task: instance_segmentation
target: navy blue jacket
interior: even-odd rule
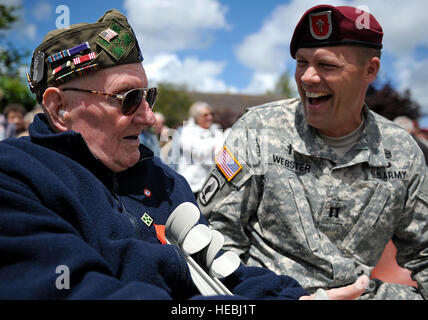
[[[201,298],[191,279],[185,260],[177,246],[160,244],[154,225],[165,225],[169,215],[181,202],[189,201],[196,204],[193,193],[185,179],[160,161],[150,150],[140,145],[141,157],[136,165],[120,173],[114,173],[107,169],[91,152],[80,134],[72,131],[57,133],[52,132],[44,115],[39,113],[30,127],[30,137],[3,140],[0,144],[0,299],[178,299]],[[294,279],[286,276],[277,276],[265,269],[241,266],[235,273],[224,281],[239,298],[261,299],[268,298],[295,299],[306,293]],[[141,219],[146,212],[154,222],[148,227]]]

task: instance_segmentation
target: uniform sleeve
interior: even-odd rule
[[[423,161],[423,157],[416,157],[414,174],[408,190],[408,196],[400,224],[393,238],[393,240],[397,248],[397,258],[398,264],[412,271],[412,277],[418,284],[419,291],[425,299],[428,299],[428,169]]]
[[[241,260],[245,262],[245,255],[251,245],[246,233],[247,226],[251,225],[252,219],[256,213],[262,192],[260,180],[261,176],[256,174],[260,167],[257,149],[257,130],[248,128],[247,122],[249,117],[246,115],[235,123],[226,141],[222,152],[224,156],[232,156],[234,160],[230,160],[232,165],[230,170],[224,166],[223,168],[215,164],[207,178],[201,191],[198,197],[198,204],[201,210],[213,228],[221,231],[225,238],[225,248],[234,251],[240,255]],[[216,161],[222,161],[218,155]]]

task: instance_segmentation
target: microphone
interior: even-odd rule
[[[192,280],[202,295],[233,295],[219,279],[226,277],[234,272],[240,266],[240,259],[236,254],[230,251],[225,252],[220,257],[215,258],[223,246],[224,242],[224,236],[219,232],[214,230],[203,224],[197,224],[200,217],[200,212],[197,206],[189,202],[182,203],[172,212],[165,225],[165,235],[167,243],[175,245],[179,248],[184,255],[189,268]],[[198,264],[191,256],[199,252]]]

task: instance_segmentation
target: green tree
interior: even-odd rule
[[[14,11],[20,8],[19,6],[8,6],[1,4],[0,5],[0,29],[9,29],[13,22],[17,21],[19,17],[15,16],[14,17],[13,11]]]
[[[3,44],[4,40],[4,35],[0,35],[0,111],[1,113],[7,104],[14,103],[21,103],[28,111],[32,109],[36,103],[35,96],[29,91],[26,79],[21,78],[20,71],[21,67],[25,66],[24,59],[30,55],[29,51],[17,49],[12,43]],[[21,7],[15,6],[10,6],[0,5],[0,30],[5,30],[10,29],[13,23],[19,19],[15,12]]]
[[[408,89],[401,93],[397,91],[388,83],[380,85],[376,83],[369,86],[366,96],[366,102],[370,109],[390,120],[394,120],[398,116],[406,116],[413,120],[417,120],[422,116],[420,105],[412,99],[410,89]]]
[[[168,127],[175,128],[182,125],[184,120],[187,120],[188,116],[188,111],[190,106],[193,102],[191,98],[188,94],[185,86],[179,86],[168,83],[160,83],[158,86],[159,92],[154,109],[155,113],[157,111],[162,113],[165,117],[166,120],[165,123]]]
[[[283,72],[277,81],[277,82],[273,91],[268,91],[267,94],[271,94],[283,96],[288,97],[293,97],[297,94],[296,93],[292,86],[288,70],[287,69],[284,73]]]

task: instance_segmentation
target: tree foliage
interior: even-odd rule
[[[18,103],[23,105],[28,111],[32,109],[36,103],[35,97],[29,90],[26,80],[22,78],[20,69],[25,66],[24,59],[31,55],[29,51],[17,49],[13,44],[9,43],[4,44],[3,37],[0,37],[0,113],[9,103]],[[20,18],[14,12],[20,8],[17,6],[10,6],[0,5],[0,30],[6,30],[10,28],[14,22]]]
[[[422,115],[420,105],[411,98],[411,93],[409,89],[406,90],[402,93],[400,93],[393,88],[389,83],[384,83],[378,90],[375,85],[370,85],[367,92],[366,98],[366,102],[370,109],[390,120],[394,120],[398,116],[406,116],[413,120],[418,120]]]
[[[179,86],[168,83],[162,83],[158,85],[159,92],[154,109],[155,113],[157,111],[163,113],[166,119],[166,124],[168,127],[175,128],[182,125],[184,120],[187,120],[188,116],[188,111],[190,106],[193,102],[190,96],[186,92],[185,86]]]
[[[273,91],[267,91],[268,96],[269,95],[279,95],[287,97],[293,97],[297,94],[296,93],[292,86],[291,81],[288,70],[287,69],[284,73],[283,72],[277,81],[277,82]]]
[[[12,23],[18,20],[18,17],[13,14],[14,11],[20,8],[19,6],[7,6],[3,4],[0,4],[0,29],[8,29],[11,27]]]

